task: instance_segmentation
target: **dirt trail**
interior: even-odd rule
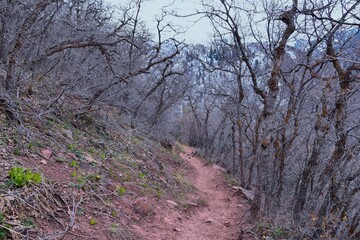
[[[142,226],[142,229],[138,229],[147,239],[156,240],[167,240],[171,239],[178,240],[229,240],[254,239],[241,233],[246,227],[245,222],[246,201],[238,196],[234,195],[234,190],[227,186],[222,175],[220,167],[205,164],[203,160],[193,155],[194,148],[184,146],[185,152],[181,154],[181,157],[188,162],[190,166],[189,177],[196,189],[196,193],[188,195],[189,203],[198,203],[199,206],[195,206],[188,215],[178,209],[178,206],[170,204],[160,207],[156,211],[156,218],[149,222],[146,227]]]

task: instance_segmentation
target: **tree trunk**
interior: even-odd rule
[[[295,30],[295,16],[297,9],[298,0],[293,0],[293,5],[290,11],[287,12],[286,19],[282,21],[286,24],[286,28],[283,33],[279,44],[274,51],[274,58],[273,63],[274,65],[271,72],[270,78],[267,83],[268,87],[268,92],[264,100],[264,105],[261,117],[260,133],[262,134],[261,143],[262,150],[264,153],[262,158],[257,157],[257,163],[258,167],[257,178],[254,200],[251,207],[251,211],[254,217],[257,215],[261,208],[261,201],[262,189],[267,187],[263,180],[262,175],[267,176],[270,170],[267,168],[268,162],[272,161],[273,154],[270,145],[273,145],[272,141],[276,138],[273,135],[276,121],[275,114],[275,106],[279,90],[279,81],[278,79],[281,72],[281,68],[287,42]],[[271,196],[273,190],[268,188],[268,190],[265,194],[265,201],[266,203],[266,198]]]

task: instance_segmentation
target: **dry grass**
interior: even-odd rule
[[[87,115],[77,119],[75,124],[72,116],[49,116],[40,121],[26,121],[23,127],[24,131],[19,131],[16,125],[10,125],[4,114],[0,114],[0,174],[0,237],[26,237],[30,239],[47,236],[51,237],[56,232],[66,234],[79,234],[83,227],[85,237],[87,231],[94,227],[89,225],[87,217],[97,215],[96,225],[101,224],[111,239],[140,239],[129,226],[118,224],[116,228],[108,218],[117,219],[123,218],[132,211],[113,216],[111,213],[126,202],[141,196],[160,198],[168,196],[176,196],[185,189],[189,188],[190,184],[184,180],[180,174],[172,174],[182,164],[177,154],[162,147],[156,142],[147,138],[132,129],[106,121],[97,115]],[[24,166],[42,173],[44,179],[40,184],[25,186],[21,188],[7,188],[7,171],[14,165]],[[43,149],[51,150],[51,157],[42,156]],[[78,230],[74,232],[72,228],[76,221],[78,225]],[[40,225],[44,227],[41,231],[35,230]],[[122,190],[120,195],[117,186]],[[79,208],[73,209],[77,203]],[[119,207],[113,202],[119,202]],[[79,202],[80,197],[85,200]],[[99,205],[102,210],[99,214]],[[18,219],[24,219],[23,223]]]

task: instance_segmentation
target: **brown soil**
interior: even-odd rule
[[[249,229],[247,213],[248,205],[247,200],[226,182],[222,173],[223,169],[215,165],[206,165],[203,159],[195,156],[195,149],[184,146],[184,153],[179,154],[186,163],[172,166],[173,162],[169,161],[168,164],[175,178],[179,177],[188,186],[184,194],[176,197],[169,194],[165,195],[161,198],[151,195],[140,195],[129,185],[125,185],[127,193],[124,197],[114,193],[118,183],[113,179],[109,179],[109,184],[97,183],[98,187],[95,192],[91,188],[83,190],[69,186],[77,182],[76,177],[70,177],[75,168],[69,166],[69,162],[75,157],[64,153],[53,153],[48,156],[42,156],[47,151],[42,151],[40,156],[33,155],[26,157],[10,158],[13,160],[0,161],[0,172],[4,173],[9,171],[11,165],[19,165],[40,171],[51,184],[42,190],[40,186],[34,189],[22,188],[24,194],[18,196],[26,198],[26,191],[36,191],[44,198],[49,197],[48,201],[43,201],[48,212],[52,212],[51,216],[45,217],[34,217],[39,215],[36,210],[33,215],[27,211],[26,215],[33,218],[37,228],[29,229],[26,233],[30,240],[46,236],[52,239],[60,239],[55,235],[70,225],[71,220],[69,214],[72,207],[82,199],[81,205],[77,211],[73,227],[70,231],[65,234],[64,240],[77,239],[93,239],[100,240],[115,239],[138,240],[142,239],[157,240],[225,240],[254,239]],[[78,174],[102,174],[106,166],[93,166],[90,162],[80,161],[81,168],[77,169]],[[58,196],[62,207],[58,205],[45,205],[52,202],[51,198]],[[167,181],[168,177],[162,176],[163,180],[166,184],[175,183]],[[96,219],[96,225],[89,224],[91,219]],[[54,160],[59,158],[64,159],[66,163]],[[167,156],[159,154],[160,158],[167,159]],[[175,176],[180,171],[179,176]]]
[[[147,220],[133,226],[136,231],[141,235],[148,239],[155,240],[168,240],[172,239],[181,240],[222,240],[255,239],[248,230],[246,209],[248,208],[246,200],[235,194],[233,189],[226,184],[220,167],[205,164],[202,158],[194,156],[195,149],[184,146],[185,152],[180,155],[189,165],[189,169],[187,175],[196,189],[192,191],[186,196],[186,200],[180,204],[177,204],[173,201],[168,200],[160,207],[153,207],[155,215]]]

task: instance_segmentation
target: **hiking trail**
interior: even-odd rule
[[[187,195],[187,201],[188,205],[191,209],[185,212],[179,209],[178,203],[168,200],[164,206],[158,206],[156,210],[156,216],[151,220],[141,226],[137,226],[136,229],[141,235],[148,239],[155,240],[229,240],[254,239],[245,229],[248,228],[246,216],[247,202],[242,196],[236,195],[234,189],[230,188],[225,180],[222,171],[225,170],[216,165],[206,164],[204,160],[195,155],[195,149],[187,146],[183,146],[184,150],[180,155],[188,164],[189,169],[187,175],[188,178],[196,189]]]

